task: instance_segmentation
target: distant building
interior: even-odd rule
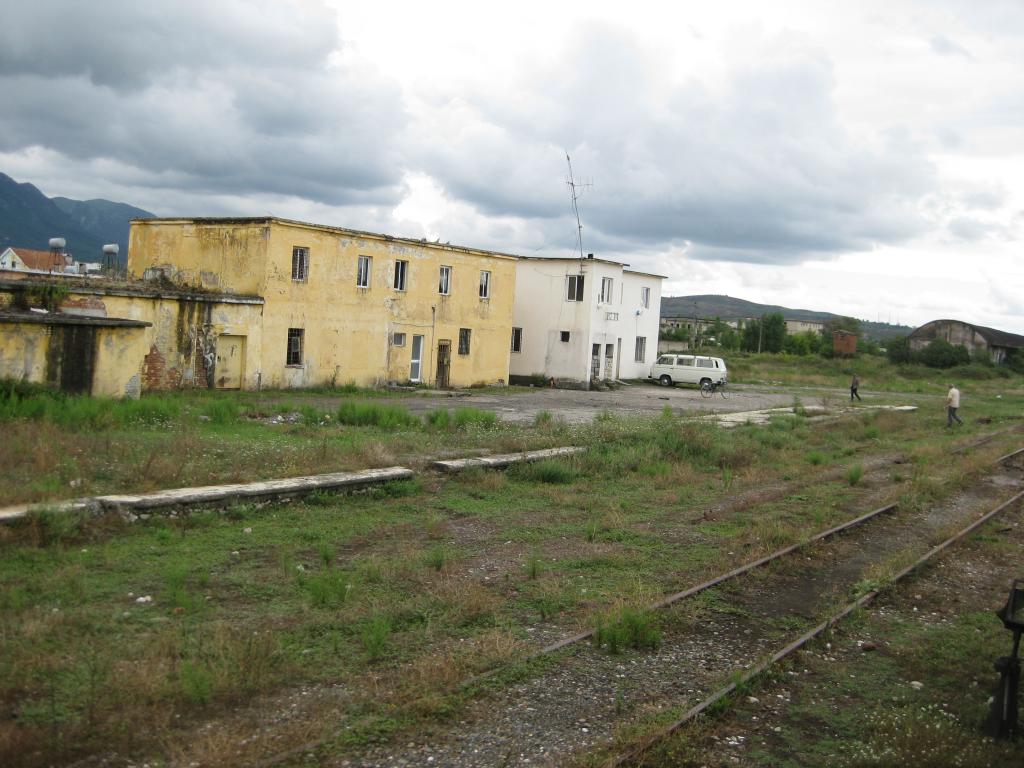
[[[822,332],[825,327],[825,323],[818,321],[795,320],[787,319],[785,321],[787,334],[793,334],[809,332],[818,333]]]
[[[852,356],[856,355],[858,334],[844,330],[835,330],[832,332],[833,346],[833,354],[841,357]]]
[[[1024,349],[1024,336],[972,324],[962,321],[947,319],[940,319],[924,324],[909,334],[908,339],[911,350],[919,351],[935,340],[943,340],[955,346],[962,345],[973,355],[982,352],[988,354],[993,363],[1003,363],[1012,350]]]
[[[54,272],[63,273],[66,266],[66,259],[62,253],[51,250],[44,251],[18,247],[7,247],[0,255],[0,270],[21,271]]]

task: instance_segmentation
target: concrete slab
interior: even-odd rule
[[[318,490],[337,490],[350,489],[413,477],[414,471],[401,466],[352,472],[342,472],[248,483],[172,489],[145,494],[123,494],[92,497],[53,504],[21,505],[0,509],[0,523],[7,523],[24,518],[29,512],[47,509],[62,511],[85,509],[96,511],[114,511],[131,515],[203,504],[216,504],[242,500],[265,500],[305,495]]]
[[[444,472],[455,473],[474,467],[495,468],[505,467],[513,464],[576,454],[585,451],[584,447],[570,446],[517,453],[448,460],[432,461],[431,466]]]
[[[701,417],[701,420],[714,421],[717,425],[727,428],[749,423],[754,424],[767,424],[773,416],[794,413],[793,406],[782,408],[774,408],[706,415]],[[903,412],[916,411],[918,406],[910,406],[874,405],[831,408],[827,409],[821,406],[808,405],[802,409],[810,418],[820,418],[824,416],[840,416],[855,412],[872,411],[890,411]]]

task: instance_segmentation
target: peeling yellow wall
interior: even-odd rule
[[[352,383],[368,387],[388,380],[409,381],[414,334],[424,336],[420,381],[435,384],[438,341],[451,341],[450,385],[459,386],[507,381],[515,279],[515,257],[438,244],[413,242],[342,229],[271,219],[218,222],[171,220],[133,222],[129,256],[129,271],[138,276],[157,266],[171,278],[209,289],[264,296],[263,317],[244,330],[220,332],[247,334],[245,373],[247,389],[259,379],[263,387],[286,388]],[[289,329],[303,330],[302,364],[286,365]],[[292,256],[296,246],[309,249],[309,270],[304,280],[292,280]],[[371,257],[371,279],[366,289],[356,285],[358,257]],[[395,264],[399,260],[408,262],[405,291],[394,289]],[[438,293],[440,266],[453,268],[449,296]],[[470,330],[470,354],[458,355],[460,328]],[[479,298],[480,272],[490,271],[490,298]],[[405,346],[392,346],[393,333],[406,333]]]
[[[150,269],[162,269],[166,277],[177,284],[200,287],[204,289],[245,294],[259,294],[264,280],[267,244],[270,234],[269,226],[262,223],[205,223],[186,220],[144,220],[131,223],[127,266],[130,274],[140,278]]]
[[[47,326],[0,322],[0,377],[39,383],[46,381],[46,356],[49,345],[49,330]]]
[[[437,341],[448,338],[452,346],[450,384],[456,386],[507,381],[516,259],[432,244],[419,244],[275,222],[270,235],[267,281],[261,293],[265,300],[262,361],[264,386],[296,387],[351,383],[368,387],[388,380],[409,381],[413,334],[424,335],[421,381],[435,383]],[[288,328],[304,329],[304,350],[302,366],[286,366]],[[295,246],[309,248],[309,269],[306,281],[292,281],[292,253]],[[369,287],[357,287],[358,256],[371,258]],[[405,291],[394,289],[396,261],[408,261]],[[439,295],[440,266],[452,267],[450,294]],[[480,270],[491,271],[490,299],[479,299]],[[470,328],[470,355],[458,355],[459,328]],[[390,346],[390,340],[394,333],[406,333],[405,347]]]

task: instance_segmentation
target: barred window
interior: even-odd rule
[[[303,362],[304,333],[304,329],[296,328],[288,328],[286,360],[287,365],[301,366]]]
[[[293,247],[292,262],[292,280],[299,282],[306,282],[308,278],[309,264],[309,247]]]
[[[468,355],[470,352],[470,347],[471,329],[460,328],[459,333],[459,342],[458,355]]]
[[[636,337],[635,354],[635,362],[644,364],[646,355],[646,337]]]

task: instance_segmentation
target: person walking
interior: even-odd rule
[[[854,373],[851,380],[850,389],[850,400],[852,403],[855,397],[859,401],[861,400],[858,391],[860,381],[858,375]]]
[[[959,427],[964,424],[957,414],[957,411],[960,405],[960,393],[955,384],[951,384],[947,396],[946,404],[947,412],[947,427],[952,427],[954,420]]]

